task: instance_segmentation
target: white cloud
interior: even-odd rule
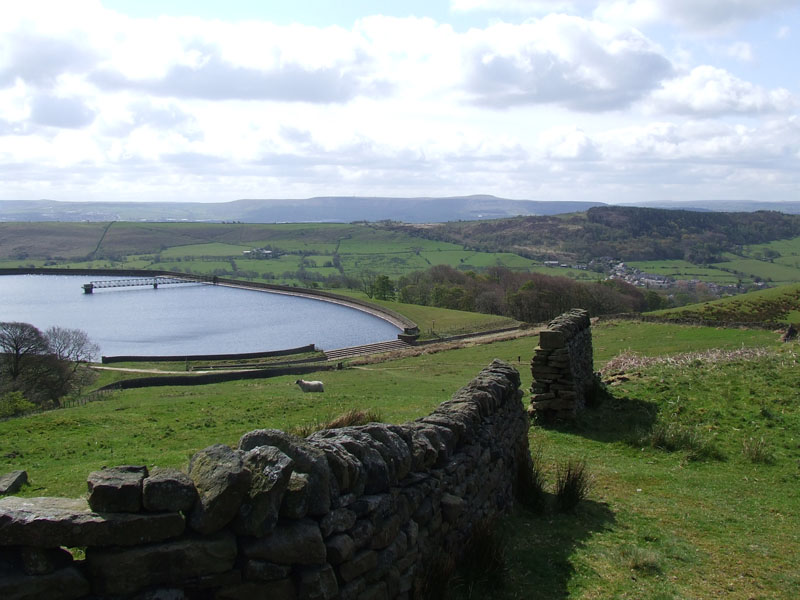
[[[791,35],[791,28],[787,26],[781,26],[776,33],[776,37],[781,40],[788,39]]]
[[[451,11],[460,12],[487,11],[529,14],[566,13],[574,13],[582,6],[592,5],[597,0],[450,0]]]
[[[728,55],[743,62],[751,62],[754,60],[754,56],[752,44],[742,41],[731,44],[726,50]]]
[[[596,18],[613,22],[643,25],[665,22],[691,30],[707,31],[724,30],[744,22],[755,20],[786,9],[797,8],[800,4],[799,0],[616,0],[600,0],[594,14]]]
[[[662,190],[734,190],[736,196],[756,187],[756,171],[767,180],[800,184],[800,152],[795,97],[784,88],[758,86],[714,65],[698,66],[689,51],[667,50],[631,26],[563,14],[474,28],[464,32],[429,18],[363,17],[350,27],[281,26],[261,21],[238,23],[192,18],[134,19],[105,10],[96,2],[81,2],[73,12],[56,2],[51,16],[40,4],[12,3],[0,24],[0,171],[4,197],[53,197],[59,199],[186,199],[227,200],[243,197],[332,195],[450,195],[483,192],[521,198],[617,200]],[[594,2],[461,2],[453,2],[454,10],[532,11],[554,7],[586,13]],[[692,14],[688,3],[641,2],[620,4],[644,19],[648,10],[675,24]],[[764,47],[743,36],[737,46],[715,45],[745,59]],[[684,48],[697,49],[683,38]]]
[[[754,114],[787,111],[797,107],[797,101],[789,91],[784,88],[769,90],[737,78],[727,71],[711,66],[705,65],[694,68],[688,75],[665,82],[661,89],[652,93],[652,101],[657,110],[665,113],[692,114],[714,116],[736,113]]]
[[[563,15],[551,15],[535,22],[522,25],[497,24],[481,31],[471,31],[466,51],[467,69],[467,88],[476,103],[497,108],[536,104],[560,104],[575,110],[600,111],[624,108],[658,86],[661,80],[671,75],[672,65],[655,44],[636,31],[616,28],[600,23]]]
[[[592,161],[600,159],[600,152],[593,140],[582,130],[574,125],[570,127],[556,127],[543,132],[539,138],[539,144],[542,154],[549,158],[559,160],[569,160]]]
[[[87,127],[95,120],[95,112],[80,99],[76,98],[64,98],[43,94],[35,97],[32,102],[30,119],[34,124],[54,127],[71,129]]]

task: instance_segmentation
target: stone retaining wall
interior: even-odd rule
[[[87,598],[164,599],[203,598],[226,599],[412,599],[424,580],[426,567],[441,553],[457,556],[464,548],[475,524],[505,513],[512,505],[518,476],[529,468],[528,419],[522,404],[519,373],[509,365],[497,360],[428,416],[402,425],[375,424],[320,431],[304,439],[276,430],[256,430],[243,435],[236,449],[218,444],[193,455],[187,472],[131,466],[110,468],[88,475],[89,499],[28,498],[8,497],[0,500],[0,597],[9,600],[41,597],[50,600]],[[86,547],[85,560],[75,560],[63,547]]]
[[[584,409],[591,396],[596,384],[593,368],[593,354],[590,321],[587,310],[575,309],[561,315],[549,323],[547,329],[540,332],[540,343],[536,349],[531,365],[533,378],[531,402],[529,412],[544,419],[561,418],[574,418],[577,413]]]

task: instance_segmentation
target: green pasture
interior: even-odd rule
[[[743,274],[739,275],[724,271],[729,263],[720,263],[715,266],[700,266],[681,260],[662,260],[660,261],[640,261],[626,262],[629,266],[637,268],[646,273],[669,277],[679,280],[696,280],[726,285],[737,284],[738,282],[751,283],[751,277]]]
[[[750,283],[750,278],[737,275],[723,271],[719,267],[726,268],[727,263],[721,263],[715,267],[705,267],[693,264],[684,260],[647,260],[624,263],[647,273],[680,279],[706,281],[724,285],[737,284],[740,280],[744,283]]]
[[[773,332],[687,327],[627,322],[601,322],[592,328],[597,368],[624,350],[652,357],[671,355],[670,361],[633,369],[609,389],[611,395],[573,424],[533,425],[528,438],[538,457],[551,496],[557,467],[569,459],[585,460],[593,482],[588,496],[573,513],[535,512],[521,507],[494,526],[504,548],[505,567],[499,579],[486,581],[479,572],[461,573],[450,583],[451,598],[635,599],[732,598],[793,598],[800,585],[800,445],[800,346],[778,343]],[[402,422],[423,415],[450,396],[496,356],[509,361],[520,370],[524,391],[531,386],[529,363],[537,338],[533,336],[318,374],[326,383],[326,394],[305,396],[289,377],[182,388],[171,387],[121,391],[88,405],[0,422],[0,471],[27,468],[31,482],[20,494],[74,496],[86,494],[86,474],[105,465],[134,464],[184,467],[194,451],[216,442],[235,445],[243,432],[262,427],[288,428],[315,423],[353,408],[379,410],[387,422]],[[718,347],[732,349],[731,357],[681,359],[680,353]],[[669,449],[648,442],[666,426],[684,435]],[[742,358],[740,349],[767,348],[758,357]]]
[[[800,264],[800,237],[796,237],[788,239],[778,240],[768,243],[743,246],[741,254],[746,257],[762,259],[772,257],[777,261],[794,267],[794,260]],[[774,258],[774,254],[780,255]]]
[[[720,263],[716,263],[716,266],[747,275],[752,278],[758,277],[764,280],[773,282],[777,284],[787,283],[791,283],[800,281],[800,269],[785,265],[762,260],[750,259],[735,259]]]
[[[242,258],[244,250],[250,250],[254,247],[247,245],[235,245],[213,242],[215,243],[197,244],[191,244],[183,246],[173,246],[160,252],[162,260],[167,259],[188,257],[192,258],[199,257],[215,257],[219,258],[223,257]]]
[[[671,309],[656,311],[650,314],[672,318],[687,318],[726,322],[742,322],[773,321],[783,323],[795,323],[800,321],[800,284],[790,284],[697,304]]]

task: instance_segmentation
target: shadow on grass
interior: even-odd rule
[[[570,598],[570,582],[575,578],[576,570],[572,562],[573,554],[595,533],[612,528],[615,522],[615,515],[606,504],[585,499],[574,512],[535,514],[520,507],[513,515],[502,520],[499,525],[505,545],[505,567],[502,579],[489,581],[472,580],[468,577],[456,578],[447,597],[460,600],[484,598],[511,599],[532,598],[550,600]],[[548,504],[552,506],[555,500],[548,497]]]
[[[577,435],[600,442],[632,441],[651,431],[657,421],[659,406],[654,402],[621,396],[617,397],[610,393],[604,393],[602,398],[593,406],[586,409],[573,421],[556,420],[552,421],[537,421],[536,424],[546,429]]]

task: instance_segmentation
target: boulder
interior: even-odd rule
[[[22,470],[16,470],[6,474],[0,475],[0,495],[13,494],[20,490],[23,485],[27,483],[28,475],[26,471]]]
[[[198,493],[198,498],[189,516],[189,527],[200,533],[207,534],[219,531],[237,515],[240,505],[246,494],[251,480],[251,472],[244,467],[241,454],[222,444],[217,444],[197,452],[191,459],[189,465],[189,476],[193,481]]]

